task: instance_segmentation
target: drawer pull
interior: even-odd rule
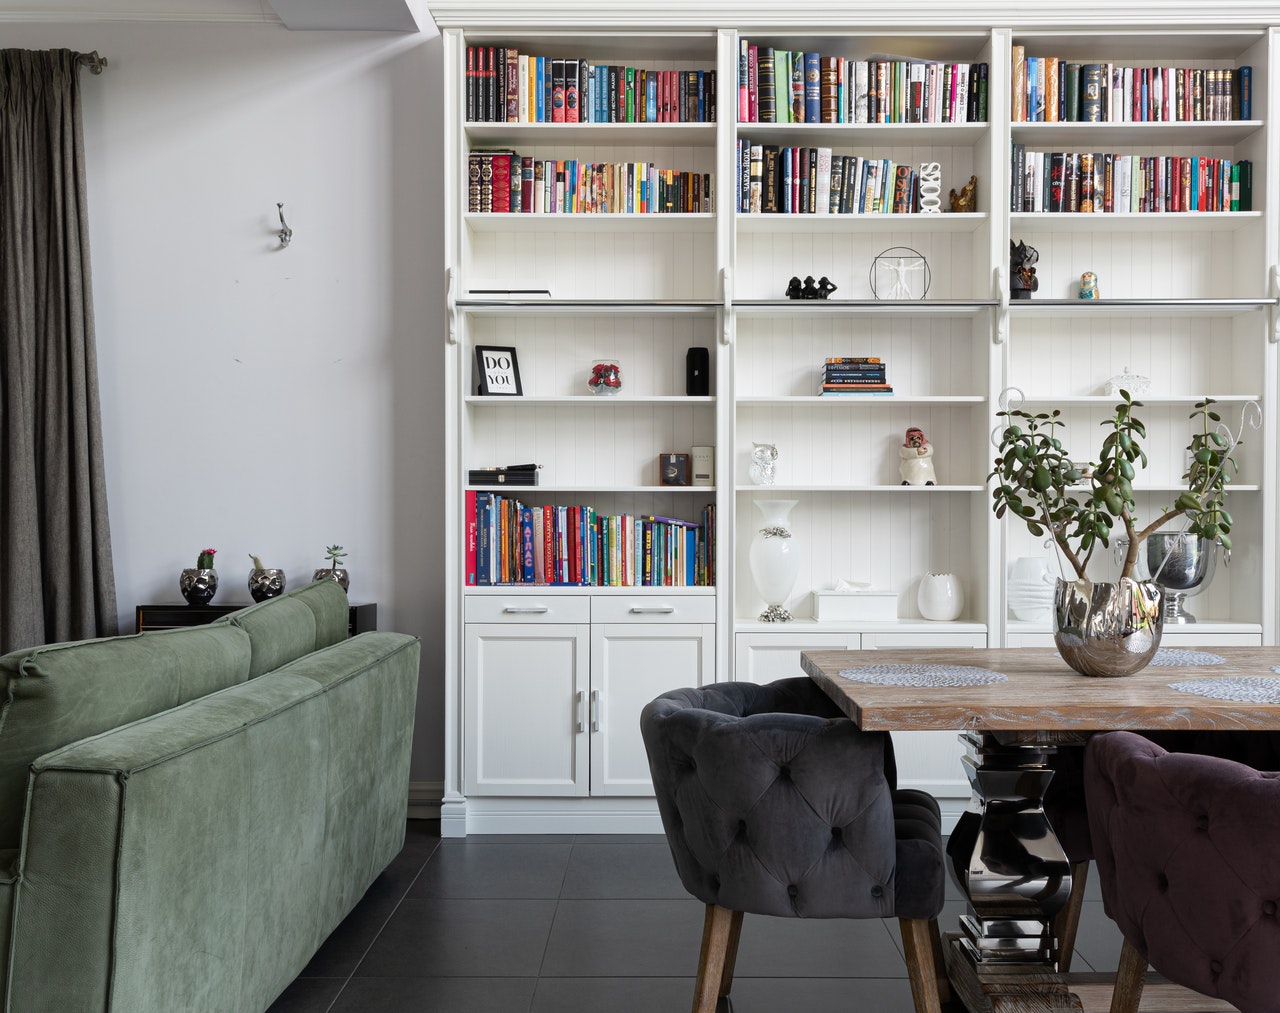
[[[598,733],[600,729],[600,690],[593,690],[591,696],[591,730]]]
[[[504,614],[546,614],[550,609],[546,606],[505,606],[503,609]]]
[[[577,717],[576,721],[575,732],[579,734],[585,731],[584,724],[584,691],[578,691],[576,695],[576,707]]]
[[[632,606],[629,611],[633,614],[671,614],[676,611],[674,607],[670,606]]]

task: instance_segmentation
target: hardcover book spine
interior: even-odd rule
[[[805,52],[804,57],[804,72],[805,90],[804,123],[815,124],[821,122],[821,80],[820,57],[817,52]]]
[[[519,122],[519,100],[520,96],[519,55],[518,50],[509,47],[506,51],[505,67],[503,76],[505,100],[503,104],[503,119],[507,122]]]
[[[1011,45],[1011,118],[1012,122],[1024,122],[1026,118],[1026,96],[1027,88],[1025,47],[1021,45]]]
[[[763,123],[777,123],[776,105],[775,55],[773,47],[759,47],[758,52],[758,82],[759,92],[758,105],[759,121]]]
[[[838,86],[839,80],[838,57],[821,57],[819,63],[819,121],[823,123],[838,123]]]
[[[739,41],[738,72],[738,120],[741,124],[750,122],[749,85],[749,41],[742,37]]]
[[[1080,71],[1080,120],[1086,122],[1100,122],[1102,117],[1102,68],[1100,64],[1083,64]]]
[[[552,62],[551,109],[551,122],[565,123],[566,115],[566,61],[561,58],[554,58]]]
[[[476,111],[478,103],[477,70],[477,46],[469,45],[466,52],[465,91],[465,114],[467,122],[474,122],[476,118]]]
[[[465,561],[466,584],[474,587],[477,583],[477,540],[478,536],[477,517],[477,494],[475,490],[468,489],[465,494],[466,540]]]
[[[789,61],[791,78],[791,123],[805,123],[805,54],[799,50],[791,52]]]
[[[580,91],[580,61],[576,59],[566,59],[565,64],[565,123],[579,123]]]

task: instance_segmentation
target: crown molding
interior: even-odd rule
[[[730,28],[809,33],[822,30],[875,27],[914,30],[995,27],[1083,32],[1101,26],[1160,24],[1164,27],[1205,29],[1206,21],[1222,29],[1260,28],[1280,23],[1280,6],[1273,0],[1252,0],[1207,6],[1204,0],[1130,0],[1126,2],[1078,2],[1070,5],[1014,3],[967,3],[960,0],[934,0],[906,5],[883,2],[853,5],[844,0],[808,0],[800,29],[775,0],[704,0],[696,4],[654,0],[637,6],[601,5],[593,0],[562,0],[556,3],[531,4],[517,0],[430,0],[431,15],[439,27],[500,28],[566,31],[578,27],[664,30]]]

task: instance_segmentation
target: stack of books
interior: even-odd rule
[[[533,486],[537,485],[537,471],[542,466],[535,464],[519,464],[517,465],[471,469],[468,473],[468,484],[473,486],[510,485]]]
[[[842,397],[892,396],[893,388],[887,381],[886,366],[879,357],[828,357],[823,367],[822,378],[819,395]]]

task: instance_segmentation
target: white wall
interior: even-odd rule
[[[419,782],[442,778],[443,638],[443,376],[443,228],[440,207],[440,39],[435,35],[293,32],[271,25],[5,24],[0,34],[3,47],[98,49],[111,63],[99,78],[82,72],[94,289],[110,512],[121,629],[132,630],[136,603],[178,601],[177,574],[206,546],[215,546],[221,584],[215,603],[248,602],[249,552],[285,570],[290,587],[306,582],[333,541],[347,547],[352,601],[377,601],[380,628],[415,633],[424,639],[412,778]],[[279,249],[276,201],[284,201],[293,244]]]

